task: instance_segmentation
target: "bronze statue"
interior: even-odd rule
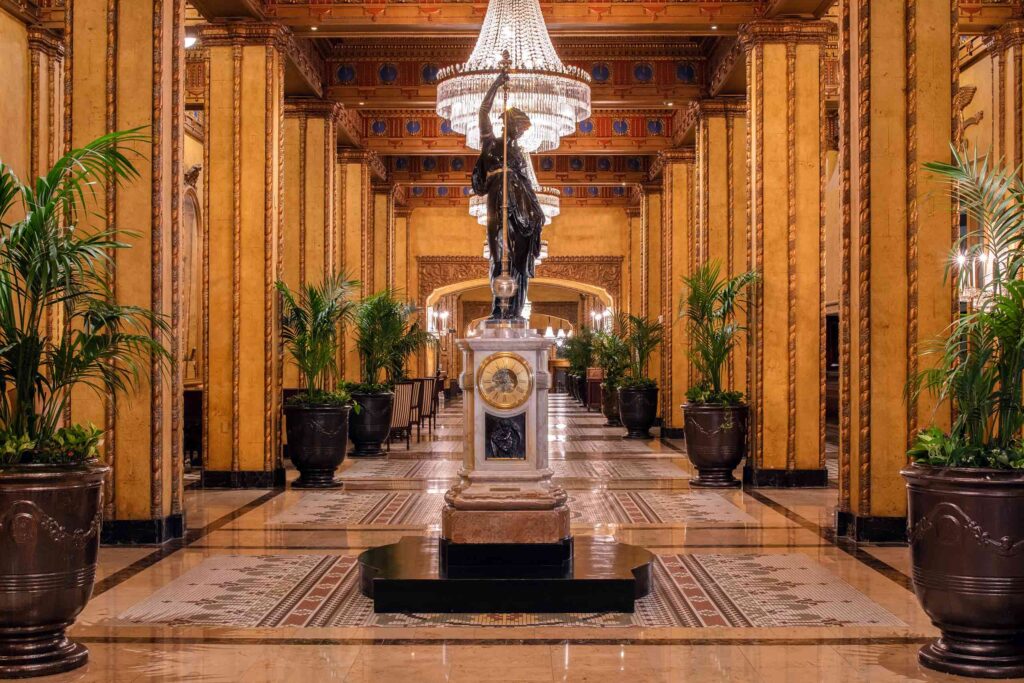
[[[535,275],[535,260],[540,253],[541,231],[545,221],[541,206],[529,178],[527,166],[529,160],[518,144],[518,139],[532,125],[527,115],[517,108],[506,110],[503,138],[496,138],[491,126],[490,113],[497,90],[508,83],[508,73],[502,73],[496,79],[484,97],[479,113],[479,123],[481,135],[481,151],[472,174],[472,188],[477,195],[486,195],[488,215],[487,232],[491,263],[490,276],[492,282],[501,274],[506,263],[510,275],[517,284],[516,291],[503,309],[498,296],[494,298],[491,320],[520,318],[526,298],[529,279]],[[503,190],[507,185],[507,236],[503,234],[503,212],[506,204]],[[507,261],[505,255],[506,239],[509,252]],[[507,181],[503,176],[507,167]]]

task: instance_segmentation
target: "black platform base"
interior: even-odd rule
[[[571,574],[573,565],[573,539],[569,537],[558,543],[546,544],[455,544],[443,538],[439,539],[439,558],[442,575],[446,578],[520,578],[525,577],[542,578],[565,578]]]
[[[907,517],[889,517],[856,515],[850,511],[837,510],[835,520],[836,535],[859,542],[890,542],[907,543]]]
[[[398,543],[372,548],[359,556],[361,589],[364,595],[373,599],[375,612],[452,613],[498,613],[633,612],[635,600],[648,594],[651,588],[651,554],[640,547],[583,537],[569,543],[572,553],[569,571],[560,576],[544,575],[546,571],[530,571],[528,566],[519,576],[452,576],[441,568],[443,540],[418,537],[403,537]],[[448,545],[444,552],[450,553],[452,546]],[[479,570],[480,564],[469,564]],[[508,574],[498,569],[495,574]]]
[[[785,488],[823,488],[828,486],[828,474],[826,469],[801,469],[795,470],[754,468],[747,464],[743,470],[743,481],[748,487]]]

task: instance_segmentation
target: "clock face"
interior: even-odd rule
[[[527,401],[532,390],[532,373],[526,360],[514,353],[500,352],[488,356],[481,364],[477,373],[477,386],[483,400],[488,404],[499,409],[512,409],[520,406]]]

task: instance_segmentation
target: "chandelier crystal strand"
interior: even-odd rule
[[[573,133],[578,122],[590,116],[590,76],[578,67],[564,65],[553,47],[537,0],[490,0],[483,24],[472,54],[465,63],[446,67],[438,73],[437,114],[450,123],[452,129],[466,136],[466,144],[473,149],[480,149],[478,111],[485,93],[499,73],[503,50],[508,50],[511,61],[508,106],[519,108],[529,116],[532,126],[518,141],[525,151],[548,151],[558,148],[561,137]],[[492,125],[497,136],[501,134],[501,111],[491,111]]]

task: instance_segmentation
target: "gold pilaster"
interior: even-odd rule
[[[841,100],[842,225],[843,271],[841,298],[840,455],[840,507],[838,533],[866,539],[880,518],[901,529],[906,512],[906,491],[898,471],[906,464],[906,449],[917,430],[933,421],[948,426],[949,409],[938,410],[929,396],[906,401],[904,391],[908,377],[924,367],[925,359],[918,359],[922,343],[937,337],[948,325],[957,303],[951,286],[944,282],[944,268],[957,228],[948,195],[927,181],[921,166],[925,161],[949,160],[957,48],[956,3],[915,0],[844,0],[841,5],[842,47],[845,78]]]
[[[183,533],[181,438],[180,307],[178,298],[181,182],[180,157],[183,133],[181,92],[184,69],[181,51],[177,47],[184,38],[184,0],[155,0],[143,4],[111,0],[74,0],[65,17],[69,36],[92,36],[92,40],[68,40],[69,50],[64,68],[65,143],[76,148],[109,131],[146,127],[151,139],[137,145],[139,178],[115,190],[112,185],[96,189],[95,210],[106,215],[103,227],[133,232],[131,249],[115,251],[106,276],[117,303],[147,307],[173,323],[169,334],[152,331],[176,357],[170,373],[154,358],[130,400],[99,400],[88,390],[74,392],[71,419],[78,422],[93,422],[106,428],[105,458],[114,467],[106,485],[105,538],[109,541],[160,542]],[[38,93],[38,127],[33,126],[33,167],[37,174],[48,168],[59,151],[60,49],[46,33],[34,31],[30,40],[35,70],[34,96]]]
[[[824,130],[825,122],[822,78],[826,44],[835,29],[827,22],[794,20],[757,21],[742,27],[739,35],[746,52],[748,66],[750,210],[752,233],[753,267],[762,275],[750,313],[753,345],[751,398],[754,410],[751,434],[751,463],[746,474],[756,484],[824,484],[824,375],[823,220]]]
[[[210,87],[206,91],[206,131],[209,148],[207,180],[209,243],[204,280],[208,282],[210,311],[231,312],[230,323],[214,315],[207,331],[209,347],[205,387],[204,424],[209,453],[204,478],[211,485],[266,486],[283,484],[280,450],[281,359],[275,281],[279,275],[283,133],[283,43],[287,31],[276,24],[208,24],[199,27],[199,38],[208,55]]]
[[[1024,21],[1012,21],[999,28],[992,36],[992,55],[994,67],[993,96],[996,112],[992,141],[993,158],[1003,160],[1008,167],[1015,168],[1024,161],[1024,81]]]

